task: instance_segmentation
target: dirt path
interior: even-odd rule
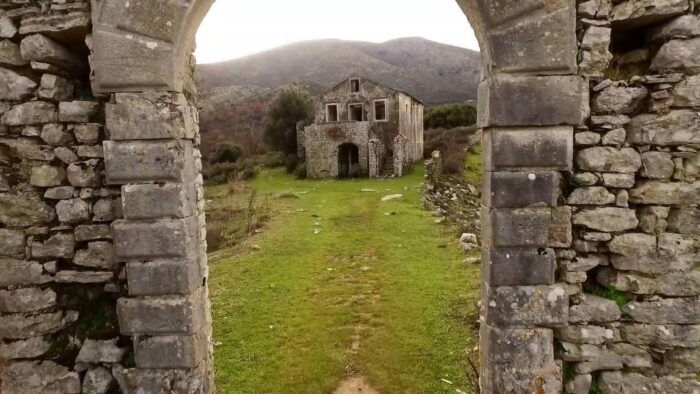
[[[364,377],[349,377],[341,382],[340,386],[332,394],[379,394],[379,392],[375,390],[367,384]]]

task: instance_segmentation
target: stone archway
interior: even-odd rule
[[[481,392],[587,393],[593,383],[610,391],[680,392],[699,389],[693,380],[700,341],[698,248],[700,182],[698,149],[700,130],[698,2],[675,1],[655,8],[640,0],[576,2],[572,0],[457,0],[477,33],[482,51],[484,69],[479,91],[479,127],[483,128],[484,169],[481,350]],[[120,387],[125,392],[213,393],[214,387],[202,186],[192,56],[195,32],[213,0],[163,1],[92,0],[89,18],[85,1],[71,7],[41,8],[16,3],[0,19],[0,37],[6,37],[7,60],[49,76],[35,95],[36,83],[22,76],[4,72],[20,84],[0,101],[0,172],[6,167],[5,150],[23,161],[16,174],[0,173],[0,320],[1,351],[14,355],[6,368],[0,363],[3,388],[19,388],[30,374],[40,374],[42,383],[74,393],[81,383],[78,371],[43,360],[48,346],[41,335],[55,333],[84,316],[56,302],[56,292],[98,285],[115,293],[119,332],[133,343],[133,361],[117,368]],[[90,20],[93,26],[88,39],[93,92],[104,97],[105,134],[101,134],[100,101],[80,101],[53,76],[74,64],[58,33],[88,33]],[[613,54],[619,59],[643,59],[644,69],[605,80]],[[615,290],[622,307],[600,295],[583,293],[582,282]],[[652,373],[652,350],[664,367],[659,377],[622,371],[625,366]],[[620,43],[629,30],[650,41]],[[92,271],[63,269],[70,263],[112,271]],[[113,342],[85,344],[124,353]],[[75,145],[82,161],[76,162],[64,148]],[[85,356],[85,366],[105,362]],[[91,366],[89,373],[104,374],[105,368]],[[39,137],[54,149],[50,151],[35,140]],[[632,49],[631,53],[615,54],[618,48]],[[104,162],[98,148],[103,142]],[[555,336],[560,347],[555,357]]]
[[[487,308],[482,333],[482,392],[497,392],[511,384],[531,392],[540,386],[549,393],[561,388],[561,367],[554,362],[552,331],[548,327],[565,324],[568,305],[565,286],[554,284],[554,250],[538,254],[538,248],[546,247],[549,229],[557,215],[559,171],[571,170],[573,157],[573,127],[583,123],[588,114],[588,90],[585,81],[577,75],[576,9],[573,1],[494,2],[483,0],[461,0],[460,4],[477,32],[483,49],[484,78],[480,88],[479,126],[485,129],[487,196],[494,192],[500,197],[484,200],[484,224],[493,231],[484,238],[484,260],[494,262],[484,266],[484,298],[497,307]],[[118,124],[128,124],[135,107],[128,107],[130,102],[171,107],[171,118],[156,118],[153,127],[111,132],[111,141],[105,142],[108,178],[114,183],[129,184],[123,188],[124,197],[138,201],[152,197],[148,184],[156,181],[172,183],[173,201],[191,205],[192,219],[158,219],[168,215],[126,215],[126,220],[115,225],[117,255],[126,259],[159,258],[165,251],[146,247],[135,248],[131,242],[155,230],[174,245],[183,234],[190,235],[194,246],[201,239],[202,219],[196,215],[195,200],[181,198],[189,186],[201,200],[201,181],[196,171],[200,167],[192,162],[192,149],[196,149],[195,132],[187,129],[188,113],[184,93],[187,89],[194,33],[211,1],[201,0],[187,3],[143,2],[128,6],[118,0],[104,0],[94,4],[93,58],[94,88],[95,92],[115,94],[107,114],[118,113],[125,116]],[[187,314],[182,334],[159,337],[158,345],[195,349],[198,344],[191,335],[198,333],[209,336],[206,324],[196,331],[196,310],[206,311],[204,297],[192,297],[207,289],[190,287],[181,296]],[[128,328],[158,301],[158,296],[168,295],[157,289],[144,299],[139,292],[120,302],[121,323]],[[554,300],[549,303],[541,302],[527,315],[500,308],[501,302],[526,304],[533,297]],[[508,253],[515,255],[514,264],[540,264],[545,267],[525,279],[510,274],[526,268],[509,265],[504,256]],[[139,330],[123,329],[123,333],[135,336],[135,347],[142,347],[138,335],[159,335],[156,329],[139,324]],[[156,156],[177,164],[177,171],[161,167],[141,158]],[[495,346],[506,346],[505,338],[524,338],[509,349],[490,349]],[[528,187],[531,193],[513,199],[507,191]],[[503,367],[519,362],[517,375],[504,374]],[[141,366],[137,359],[137,368],[170,368],[174,365],[151,364]],[[184,368],[207,364],[205,351],[199,351],[202,364],[177,365]],[[114,117],[107,116],[107,129],[115,128]],[[127,164],[142,161],[146,168]],[[536,173],[537,182],[530,181],[530,173]],[[529,226],[528,235],[517,231]],[[526,351],[534,345],[539,346],[537,351]],[[521,362],[530,357],[538,362]],[[536,294],[524,294],[532,288]],[[536,209],[526,207],[539,203]],[[494,386],[505,380],[505,386]]]

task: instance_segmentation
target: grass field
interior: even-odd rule
[[[465,266],[454,230],[437,224],[430,213],[420,208],[421,169],[398,180],[296,180],[279,169],[262,172],[248,187],[256,191],[256,200],[271,216],[261,232],[232,246],[210,254],[217,391],[221,393],[332,393],[342,380],[350,376],[362,376],[379,393],[441,393],[472,392],[468,356],[476,360],[473,350],[477,342],[476,326],[479,277],[478,266]],[[207,188],[209,214],[228,209],[228,205],[251,206],[249,192],[230,193],[228,185]],[[398,193],[404,194],[403,199],[381,202],[383,196]],[[228,232],[236,233],[240,224],[232,223]],[[240,221],[243,215],[228,215]]]

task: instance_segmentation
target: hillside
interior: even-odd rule
[[[463,101],[476,98],[476,91],[480,75],[480,54],[475,51],[438,43],[421,38],[402,38],[379,44],[364,42],[333,40],[308,41],[296,43],[239,59],[218,63],[199,65],[200,89],[204,92],[214,88],[229,86],[253,86],[272,89],[294,82],[313,83],[327,88],[354,73],[364,75],[386,85],[403,89],[415,95],[430,105]]]

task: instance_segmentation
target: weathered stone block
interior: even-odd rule
[[[599,272],[597,278],[598,283],[608,287],[614,288],[624,292],[630,292],[636,294],[648,295],[655,294],[669,296],[693,296],[700,295],[700,272],[695,271],[689,272],[674,272],[661,275],[657,275],[653,278],[632,273],[622,272],[610,269],[606,269]]]
[[[674,87],[673,91],[674,107],[700,107],[700,75],[694,75],[688,77]],[[696,23],[700,24],[700,17],[696,16]]]
[[[700,60],[697,55],[700,51],[700,37],[684,40],[672,40],[664,44],[659,50],[654,58],[650,67],[651,71],[671,71],[675,70],[689,72],[697,72],[700,68]]]
[[[83,284],[100,283],[104,283],[108,282],[113,278],[114,274],[113,272],[97,271],[83,271],[63,270],[56,273],[54,279],[55,283],[79,283]]]
[[[108,340],[96,340],[86,339],[81,348],[76,359],[76,363],[90,363],[94,364],[101,363],[120,363],[123,357],[126,353],[126,349],[118,347],[118,338]]]
[[[70,102],[63,102],[59,103],[59,120],[62,122],[66,122],[85,123],[90,122],[92,116],[97,113],[100,105],[99,103],[90,101],[72,101]]]
[[[588,85],[583,78],[576,76],[518,77],[502,75],[490,78],[480,84],[479,89],[479,114],[478,125],[483,128],[491,126],[549,126],[565,124],[572,125],[578,125],[583,123],[590,113]]]
[[[106,111],[106,126],[110,133],[111,139],[120,140],[176,139],[181,138],[189,139],[194,138],[196,127],[195,119],[190,106],[185,96],[181,94],[159,93],[149,93],[133,94],[121,93],[115,95],[115,104],[107,104]]]
[[[114,242],[117,258],[121,261],[127,260],[157,258],[172,258],[196,256],[199,243],[198,224],[195,217],[191,217],[184,219],[165,219],[150,221],[138,221],[118,220],[113,223]]]
[[[634,173],[638,171],[642,165],[641,157],[633,148],[626,148],[618,149],[610,147],[591,147],[578,152],[576,156],[576,164],[579,169],[585,171],[603,172],[624,173]]]
[[[549,227],[548,240],[546,246],[556,248],[561,248],[570,247],[572,242],[572,212],[571,207],[565,206],[551,208],[551,222]]]
[[[678,298],[676,299],[662,299],[654,301],[634,301],[629,303],[622,307],[622,312],[636,322],[655,324],[696,324],[700,323],[700,301],[696,298]]]
[[[636,113],[641,110],[644,105],[649,94],[647,88],[643,86],[625,86],[613,85],[601,91],[595,95],[592,101],[592,108],[596,113],[611,114],[620,114],[631,115]]]
[[[653,368],[653,363],[652,358],[649,352],[644,348],[625,343],[616,343],[608,345],[608,348],[622,359],[622,363],[626,366],[632,368]]]
[[[0,312],[15,313],[22,313],[33,312],[52,307],[56,305],[56,294],[52,289],[29,288],[21,288],[14,290],[0,290]]]
[[[191,141],[182,140],[166,140],[162,141],[104,141],[107,179],[108,184],[121,184],[147,182],[182,182],[191,179],[193,172],[193,153]]]
[[[678,234],[668,233],[659,234],[657,238],[652,235],[635,233],[617,235],[610,243],[609,248],[612,253],[611,262],[614,267],[620,270],[629,270],[652,274],[663,274],[675,271],[690,271],[700,258],[696,253],[692,238]]]
[[[502,325],[525,325],[558,326],[565,325],[568,319],[568,298],[565,286],[559,284],[548,286],[500,287],[489,289],[486,315],[486,319],[489,324]]]
[[[690,394],[700,390],[700,383],[690,379],[683,379],[672,376],[648,377],[638,373],[631,373],[606,371],[601,374],[598,380],[599,386],[603,392],[610,393],[628,394],[649,393],[667,393]]]
[[[482,248],[482,261],[484,278],[491,287],[527,285],[552,285],[555,281],[556,259],[554,251],[550,249],[501,248],[493,250]]]
[[[56,233],[43,242],[39,242],[35,241],[31,246],[31,257],[37,259],[45,259],[62,258],[69,259],[73,257],[75,248],[75,240],[72,233]]]
[[[34,101],[15,105],[2,116],[2,123],[9,126],[38,125],[48,123],[54,123],[58,121],[58,116],[55,104],[41,101]]]
[[[640,175],[647,178],[660,179],[668,179],[673,175],[675,168],[671,154],[666,152],[653,151],[643,152],[641,156],[642,160],[642,166]]]
[[[656,23],[680,14],[688,9],[688,3],[682,0],[625,0],[617,3],[612,10],[612,20],[615,25],[627,27],[638,27]]]
[[[0,68],[0,100],[15,101],[23,100],[31,97],[37,86],[37,84],[33,80],[8,69]]]
[[[113,270],[115,267],[114,248],[111,242],[98,241],[88,243],[88,249],[82,249],[77,251],[73,260],[73,264],[85,267]]]
[[[56,211],[60,222],[70,224],[89,220],[90,216],[90,207],[87,202],[79,198],[72,199],[67,199],[59,201],[56,206]]]
[[[73,136],[69,133],[65,131],[65,126],[61,124],[50,123],[43,126],[41,133],[41,137],[43,141],[50,145],[57,146],[63,146],[68,145],[74,143]]]
[[[676,325],[666,324],[662,325],[644,324],[623,324],[620,329],[620,333],[623,340],[632,344],[639,345],[650,346],[658,348],[668,348],[672,347],[687,348],[694,348],[700,346],[700,325]]]
[[[566,3],[559,3],[564,5],[545,13],[531,14],[515,23],[506,25],[500,29],[487,29],[490,46],[489,56],[494,72],[530,72],[537,70],[544,74],[574,74],[577,68],[576,64],[575,7]],[[511,39],[515,36],[523,38],[517,40]]]
[[[80,124],[74,126],[73,132],[78,142],[88,144],[94,144],[98,142],[100,138],[101,132],[101,124],[91,123],[89,124]]]
[[[3,272],[0,276],[0,286],[10,286],[19,285],[40,284],[50,282],[51,278],[43,274],[43,266],[37,262],[8,258],[0,258],[0,272]]]
[[[521,209],[494,209],[490,214],[490,226],[492,232],[490,242],[495,246],[499,247],[522,246],[546,246],[548,241],[549,232],[549,228],[552,221],[551,209],[545,208],[525,208]]]
[[[166,261],[142,262],[131,262],[126,264],[129,294],[133,296],[174,295],[187,295],[202,285],[203,279],[202,273],[196,261],[187,261],[170,260]]]
[[[84,393],[107,394],[115,385],[115,381],[111,371],[103,367],[97,367],[91,368],[85,373],[82,389]]]
[[[634,188],[629,191],[630,203],[652,205],[681,205],[700,204],[700,181],[689,183],[672,182],[668,183],[657,181],[642,181]]]
[[[672,209],[668,218],[668,227],[669,231],[677,233],[693,235],[700,235],[700,208],[683,207],[682,208]]]
[[[70,371],[67,367],[62,366],[50,361],[38,362],[23,361],[8,364],[0,376],[0,391],[7,394],[18,393],[51,393],[80,394],[81,390],[81,385],[80,378],[77,372]]]
[[[98,187],[102,185],[102,179],[97,170],[98,160],[89,160],[82,162],[75,162],[70,164],[67,169],[67,176],[70,184],[77,187]]]
[[[634,178],[634,174],[603,174],[603,185],[608,187],[612,187],[618,189],[628,189],[634,186],[635,181]]]
[[[606,205],[614,203],[616,198],[614,194],[610,193],[606,188],[597,186],[595,187],[590,187],[578,188],[572,191],[567,200],[567,203],[573,205]]]
[[[627,132],[627,141],[633,145],[650,145],[669,146],[700,143],[700,114],[694,111],[682,109],[684,110],[673,110],[666,114],[659,115],[647,114],[640,115],[633,118],[626,128]]]
[[[613,56],[610,50],[611,37],[612,33],[612,29],[605,26],[590,26],[585,31],[582,38],[580,47],[581,49],[580,54],[581,60],[579,64],[579,74],[588,77],[595,77],[599,78],[603,76]]]
[[[689,37],[700,36],[700,16],[691,14],[687,14],[678,17],[653,29],[652,36],[652,40],[656,42],[665,42],[670,40],[677,36],[682,36]]]
[[[200,393],[205,393],[209,391],[209,377],[201,368],[197,369],[143,369],[138,368],[125,370],[123,376],[119,377],[125,382],[128,392],[138,392],[138,390],[148,393],[158,393],[164,387],[174,387],[178,388],[177,394]]]
[[[486,171],[508,170],[521,169],[527,171],[533,168],[541,168],[563,170],[568,170],[572,168],[573,156],[573,127],[555,126],[557,127],[529,128],[514,128],[510,129],[496,128],[484,130],[484,163]]]
[[[83,66],[82,62],[69,50],[63,46],[43,35],[36,34],[25,37],[20,44],[20,49],[23,59],[31,61],[46,63],[61,67],[68,70],[81,69]]]
[[[26,243],[25,240],[25,234],[23,230],[18,230],[0,229],[0,256],[4,256],[23,255],[25,252]]]
[[[140,368],[193,368],[197,366],[207,354],[207,343],[205,338],[201,334],[197,335],[137,337],[134,338],[134,348],[136,365]]]
[[[166,184],[123,185],[122,189],[122,194],[123,210],[125,218],[130,219],[180,218],[189,216],[193,214],[195,210],[194,185],[191,183],[170,183]]]
[[[74,87],[72,83],[66,79],[52,74],[43,74],[41,80],[40,87],[38,91],[38,96],[41,98],[57,102],[66,100],[72,97],[74,91]]]
[[[589,360],[578,363],[575,367],[576,372],[580,374],[584,374],[602,370],[618,370],[623,368],[623,362],[621,357],[615,353],[610,351],[606,348],[602,348],[599,354],[595,357]]]
[[[576,323],[592,322],[596,323],[613,322],[619,320],[621,316],[621,311],[617,304],[613,301],[597,296],[590,294],[585,294],[580,297],[580,303],[570,306],[569,318],[569,322]]]
[[[164,297],[160,298],[152,297],[140,299],[130,298],[122,298],[118,300],[117,308],[120,330],[123,335],[149,334],[194,334],[200,327],[206,323],[205,310],[205,299],[201,290],[190,297]]]
[[[6,343],[0,343],[0,358],[7,360],[36,358],[46,353],[51,348],[51,343],[42,337],[35,337],[24,340],[20,340]]]
[[[501,328],[484,325],[480,332],[481,349],[488,363],[497,364],[504,364],[516,366],[526,366],[530,368],[542,368],[552,365],[554,361],[553,333],[551,329],[533,328]]]
[[[65,314],[61,311],[31,315],[13,314],[0,316],[0,337],[8,339],[24,339],[57,332],[62,329],[68,324],[73,322],[78,318],[77,313],[70,312]]]
[[[560,177],[558,172],[487,172],[484,177],[484,203],[488,206],[496,208],[523,208],[531,206],[556,206],[560,191],[559,187]],[[513,190],[518,190],[518,193],[513,193]]]
[[[80,225],[75,228],[74,233],[75,238],[77,242],[89,241],[105,239],[112,239],[112,233],[110,225],[106,224],[90,224],[86,225]]]
[[[700,348],[692,348],[690,349],[671,349],[664,354],[663,361],[664,367],[673,372],[696,373],[700,372]]]
[[[639,223],[634,210],[615,207],[599,207],[599,208],[583,210],[578,212],[573,215],[573,224],[583,226],[592,230],[607,232],[614,232],[630,230],[636,228]]]
[[[554,332],[556,338],[569,342],[581,344],[588,344],[599,345],[614,340],[614,331],[611,329],[603,327],[591,325],[582,326],[574,325],[570,325],[565,327],[556,328]]]

